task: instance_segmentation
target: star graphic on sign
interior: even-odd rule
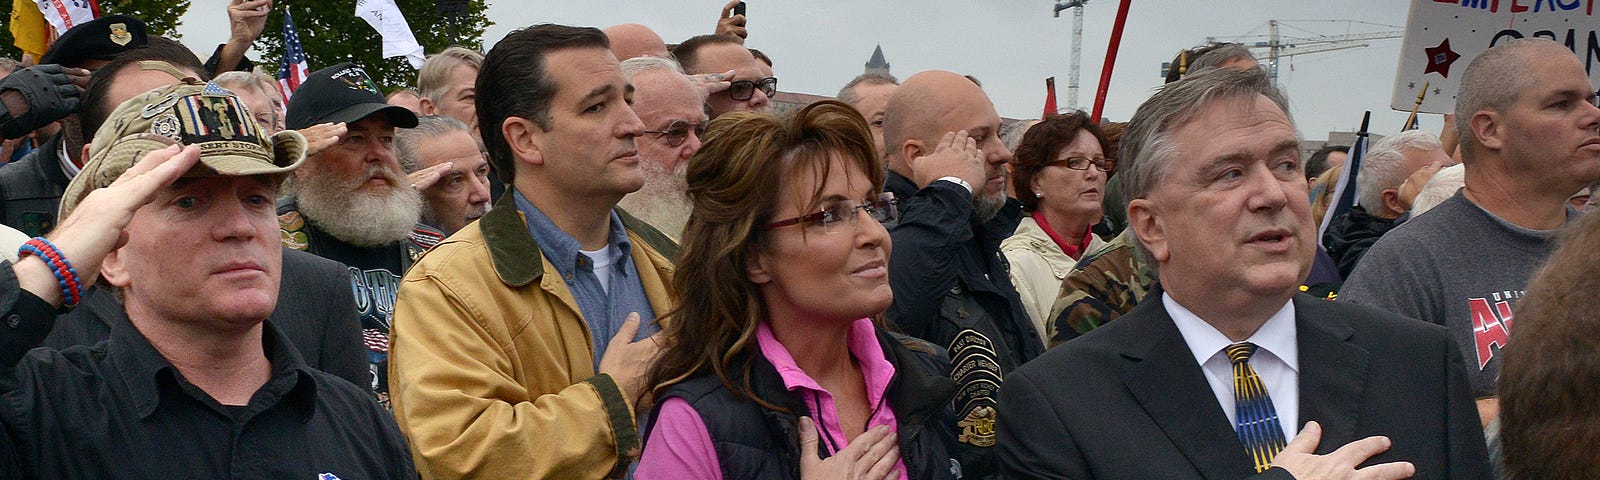
[[[1415,83],[1413,82],[1409,82],[1407,88],[1410,89],[1415,89],[1416,87]]]
[[[1438,73],[1447,78],[1451,66],[1461,55],[1452,50],[1449,44],[1449,40],[1445,39],[1437,46],[1424,49],[1428,60],[1428,64],[1423,73]]]
[[[1434,94],[1437,95],[1442,93],[1442,90],[1438,88],[1434,88],[1433,91]]]

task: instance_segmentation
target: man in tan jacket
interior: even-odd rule
[[[670,280],[676,245],[666,236],[615,208],[617,201],[644,184],[634,139],[645,127],[627,103],[632,91],[599,29],[540,25],[512,32],[488,53],[477,80],[479,126],[493,166],[513,187],[489,213],[431,250],[404,277],[395,310],[390,369],[393,410],[424,478],[604,478],[624,475],[640,444],[634,403],[646,389],[643,373],[660,349],[650,334],[660,330],[654,319],[670,310]]]

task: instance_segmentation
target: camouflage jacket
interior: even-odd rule
[[[1133,244],[1136,240],[1129,229],[1110,240],[1099,249],[1084,255],[1063,281],[1060,293],[1049,313],[1050,321],[1046,322],[1047,346],[1053,347],[1098,327],[1130,311],[1151,289],[1155,282],[1153,272],[1137,255]]]

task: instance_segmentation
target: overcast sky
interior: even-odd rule
[[[803,1],[749,0],[748,11],[751,33],[747,44],[772,56],[781,90],[830,96],[861,71],[875,45],[881,44],[894,74],[902,79],[920,70],[950,70],[979,77],[1001,115],[1016,118],[1038,117],[1043,106],[1045,77],[1057,76],[1058,104],[1065,109],[1072,23],[1070,10],[1052,18],[1053,0],[811,0]],[[1286,22],[1280,33],[1292,37],[1403,30],[1410,2],[1398,0],[1287,1],[1245,0],[1133,0],[1103,116],[1123,122],[1161,81],[1159,68],[1181,49],[1199,44],[1206,36],[1227,37],[1258,35],[1264,42],[1269,18]],[[1280,63],[1279,80],[1291,100],[1292,113],[1305,139],[1324,140],[1329,130],[1352,131],[1359,127],[1362,111],[1373,110],[1372,132],[1388,134],[1398,131],[1407,113],[1388,110],[1401,39],[1373,40],[1366,47],[1287,58]],[[711,31],[724,0],[642,0],[522,1],[489,0],[488,16],[495,24],[485,31],[486,48],[515,28],[546,22],[603,27],[619,23],[642,23],[654,29],[670,43]],[[1087,112],[1092,106],[1119,1],[1090,0],[1085,8],[1079,106]],[[207,54],[226,38],[226,0],[194,1],[180,28],[185,43]],[[1422,115],[1422,128],[1436,132],[1443,123],[1438,115]],[[1354,20],[1378,25],[1352,25],[1328,20]]]

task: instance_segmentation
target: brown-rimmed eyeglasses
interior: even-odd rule
[[[1046,166],[1060,165],[1073,170],[1086,170],[1092,165],[1102,172],[1114,172],[1118,162],[1112,158],[1101,156],[1091,158],[1079,156],[1069,156],[1063,159],[1060,159],[1047,163]]]

